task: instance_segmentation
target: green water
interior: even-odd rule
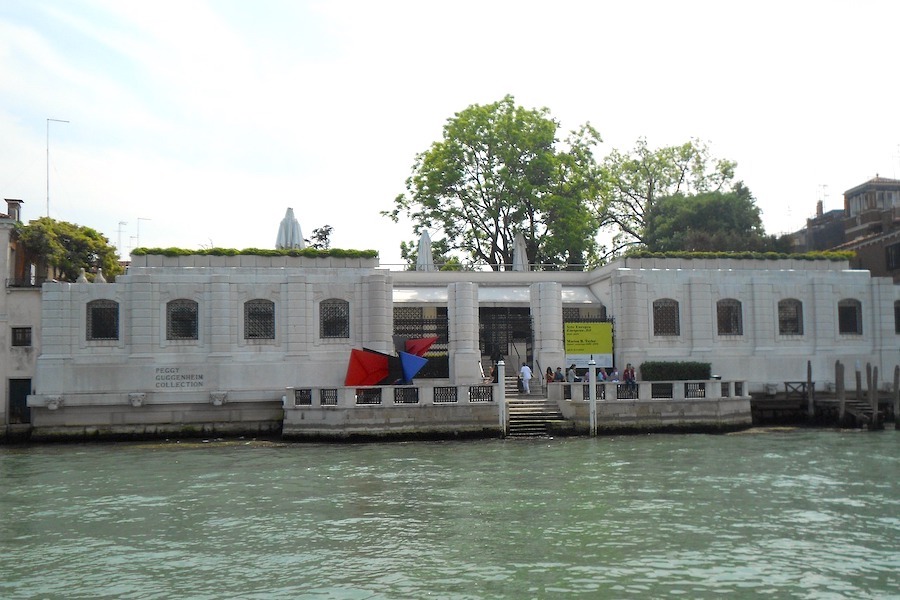
[[[664,435],[547,440],[337,445],[270,445],[253,442],[0,447],[0,598],[161,598],[256,599],[307,598],[720,598],[900,598],[900,432],[800,431],[727,435]]]

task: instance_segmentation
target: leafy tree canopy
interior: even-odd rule
[[[456,251],[476,262],[485,262],[495,270],[512,267],[515,235],[520,232],[525,236],[529,263],[549,263],[560,267],[584,263],[596,254],[595,238],[599,223],[589,202],[595,198],[599,183],[599,171],[591,149],[601,141],[598,133],[588,124],[571,133],[562,145],[557,138],[558,123],[550,117],[548,109],[526,109],[516,105],[513,97],[508,95],[500,101],[486,105],[471,105],[448,120],[444,127],[442,139],[416,157],[411,177],[406,182],[407,193],[397,196],[393,210],[381,212],[396,222],[402,213],[412,220],[416,236],[424,230],[443,232],[447,253]]]
[[[312,233],[312,238],[305,240],[310,246],[310,247],[315,249],[326,250],[330,248],[330,237],[333,232],[333,227],[327,224],[319,228],[314,229]]]
[[[765,251],[776,250],[774,239],[765,235],[758,206],[748,188],[739,181],[730,192],[707,192],[689,196],[678,194],[657,199],[646,213],[643,241],[645,248],[652,252],[685,251]]]
[[[51,267],[58,279],[65,281],[76,281],[82,268],[89,274],[95,273],[98,268],[103,270],[105,278],[109,281],[124,271],[118,261],[116,249],[109,243],[107,238],[94,229],[67,222],[54,220],[48,217],[42,217],[27,224],[17,226],[17,236],[24,248],[26,263],[35,264],[38,268]]]
[[[631,246],[644,244],[649,216],[660,197],[688,196],[725,190],[733,183],[736,162],[712,157],[706,144],[693,139],[679,146],[669,146],[654,150],[648,147],[645,139],[639,139],[634,149],[629,152],[611,151],[602,164],[603,182],[599,211],[602,225],[614,231],[613,245],[609,254],[614,255]]]

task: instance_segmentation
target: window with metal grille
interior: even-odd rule
[[[653,330],[655,336],[680,336],[679,306],[677,301],[672,299],[661,299],[653,302]]]
[[[895,331],[895,333],[900,334],[900,301],[895,301],[894,306]]]
[[[198,340],[198,306],[197,302],[186,299],[179,299],[168,302],[167,306],[166,323],[166,340]]]
[[[275,309],[274,302],[262,299],[258,299],[248,301],[244,303],[244,339],[275,339]]]
[[[349,310],[349,302],[338,299],[323,300],[320,304],[320,337],[325,338],[350,338]]]
[[[119,340],[119,325],[118,321],[119,313],[119,304],[111,300],[95,300],[87,303],[86,314],[86,336],[88,340]]]
[[[12,327],[12,346],[17,347],[30,347],[32,343],[31,335],[32,331],[31,327]]]
[[[862,335],[862,323],[861,304],[858,300],[852,299],[845,299],[838,302],[838,315],[839,333],[843,334]]]
[[[891,271],[898,269],[900,269],[900,243],[885,247],[886,259],[886,268]]]
[[[803,323],[802,304],[799,300],[793,299],[785,299],[778,302],[778,323],[780,335],[803,335]]]
[[[741,302],[735,299],[725,299],[717,301],[717,315],[718,335],[722,336],[729,335],[743,335],[742,320],[742,307]]]

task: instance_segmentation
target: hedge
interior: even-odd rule
[[[177,248],[146,248],[142,247],[133,249],[131,254],[139,256],[150,255],[160,255],[170,257],[195,255],[226,256],[248,255],[261,256],[286,256],[316,258],[326,258],[330,257],[343,258],[374,258],[378,256],[378,252],[374,250],[317,249],[313,248],[295,249],[266,249],[250,248],[241,250],[226,248],[212,248],[196,250]]]
[[[711,363],[684,361],[648,361],[640,364],[640,379],[650,381],[670,381],[693,380],[709,380],[711,376]]]

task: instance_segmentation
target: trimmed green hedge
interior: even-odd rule
[[[683,361],[648,361],[640,364],[640,379],[650,381],[670,381],[693,380],[709,380],[711,376],[711,363]]]
[[[661,252],[653,252],[645,250],[636,250],[625,253],[624,258],[649,258],[706,259],[728,259],[751,260],[776,260],[793,259],[810,261],[815,260],[821,260],[838,261],[849,260],[855,257],[855,252],[849,251],[829,251],[798,253],[794,254],[773,252],[693,252],[683,251]]]
[[[288,256],[318,258],[334,257],[339,258],[374,258],[378,256],[378,252],[373,250],[316,249],[312,248],[296,249],[264,249],[250,248],[241,250],[226,248],[214,248],[195,250],[176,248],[146,248],[142,247],[133,249],[131,254],[139,256],[152,255],[160,255],[170,257],[195,255],[226,256],[248,255],[261,256]]]

